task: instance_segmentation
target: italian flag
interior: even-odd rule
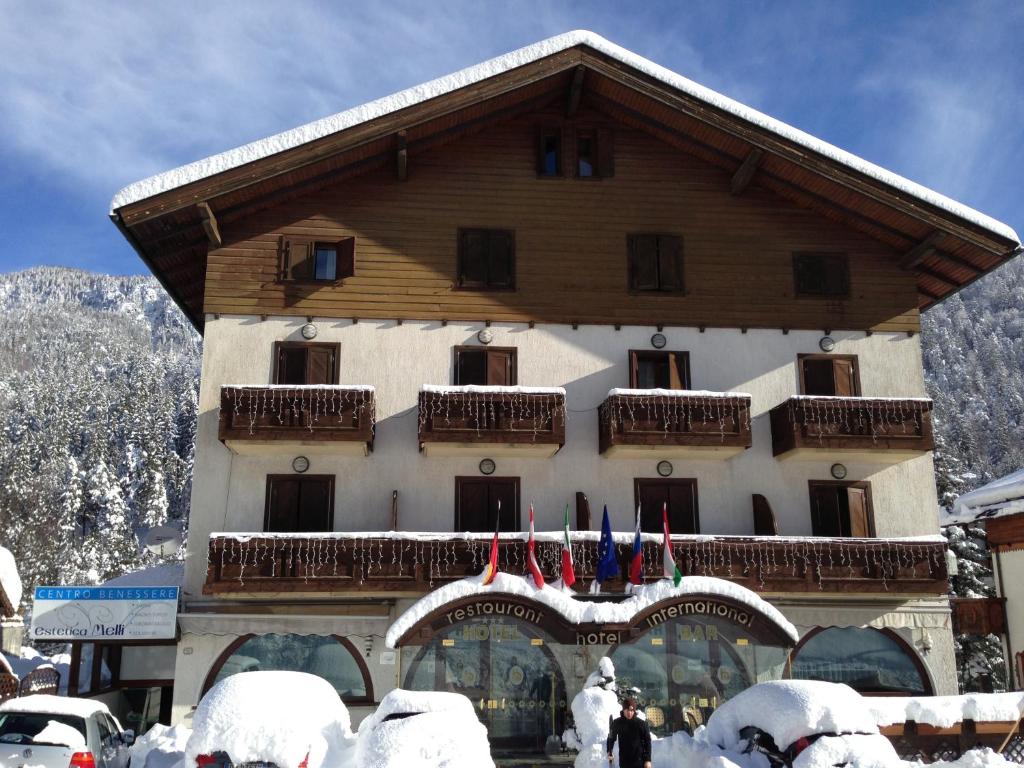
[[[663,506],[663,531],[664,535],[663,552],[663,561],[664,577],[668,579],[672,579],[675,586],[679,586],[682,576],[682,574],[674,559],[672,552],[671,536],[667,513],[667,502]]]
[[[564,533],[563,546],[561,552],[561,567],[563,584],[567,587],[571,587],[575,583],[575,579],[569,531],[569,506],[566,504],[564,519]]]
[[[543,575],[541,571],[535,555],[534,524],[534,510],[532,502],[529,507],[529,528],[528,551],[528,565],[535,584],[538,589],[542,588],[545,583]]]

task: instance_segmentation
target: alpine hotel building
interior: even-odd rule
[[[637,686],[656,734],[704,719],[717,704],[758,680],[787,676],[843,681],[866,693],[956,694],[945,546],[938,534],[930,402],[923,387],[919,313],[1021,252],[1018,236],[1007,226],[704,88],[590,33],[573,31],[402,93],[131,185],[115,196],[110,217],[205,337],[195,471],[172,716],[180,722],[218,678],[252,669],[303,669],[332,681],[358,722],[393,687],[457,690],[472,698],[496,751],[538,752],[566,727],[569,703],[601,656],[610,655],[621,679]],[[524,575],[529,503],[537,515],[537,555],[548,582],[558,580],[564,511],[569,504],[576,604],[623,602],[624,581],[609,581],[591,596],[602,510],[607,504],[623,568],[631,555],[635,512],[640,507],[647,581],[661,579],[662,506],[667,504],[675,558],[685,575],[722,579],[745,589],[675,590],[628,620],[580,624],[530,596],[493,587],[439,592],[483,570],[494,529],[500,528],[500,571]],[[735,597],[748,589],[780,611],[778,620]]]

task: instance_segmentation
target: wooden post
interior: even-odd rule
[[[391,518],[391,531],[398,531],[398,491],[393,489],[392,495]]]

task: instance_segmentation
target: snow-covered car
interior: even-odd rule
[[[493,768],[486,729],[476,716],[472,702],[465,696],[455,693],[395,689],[384,696],[377,710],[359,725],[354,762],[361,768]]]
[[[185,768],[230,768],[242,765],[264,768],[329,768],[346,763],[353,740],[349,713],[333,687],[324,679],[307,673],[282,671],[253,671],[232,675],[215,684],[201,700],[193,715],[193,730],[185,748]]]
[[[93,700],[46,695],[32,695],[8,700],[0,705],[0,768],[127,768],[130,761],[129,748],[135,739],[134,731],[123,729],[104,704]]]
[[[707,740],[723,749],[744,753],[761,752],[774,768],[808,768],[825,765],[864,768],[899,765],[899,758],[890,741],[880,734],[874,718],[865,701],[858,693],[846,685],[817,681],[782,680],[757,684],[727,701],[712,714],[707,723]]]

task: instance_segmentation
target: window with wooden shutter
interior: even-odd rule
[[[333,530],[334,490],[334,475],[268,475],[264,527],[265,532],[297,533],[302,532],[329,532]]]
[[[275,360],[274,383],[289,385],[332,385],[339,383],[339,368],[338,364],[340,345],[335,343],[301,342],[275,342]]]
[[[823,297],[842,298],[849,296],[849,267],[847,254],[841,253],[793,253],[793,262],[795,295],[799,297]]]
[[[463,288],[494,290],[510,290],[515,288],[515,249],[514,232],[510,230],[484,229],[460,229],[458,233],[458,287]]]
[[[537,157],[537,174],[541,177],[558,177],[563,175],[563,153],[562,128],[555,126],[538,128]]]
[[[869,537],[874,536],[870,494],[870,484],[863,482],[809,481],[809,485],[813,535],[825,537]]]
[[[520,508],[519,493],[520,479],[516,477],[455,477],[455,509],[454,532],[493,532],[499,524],[497,530],[511,532],[520,531]],[[498,525],[499,500],[501,518]]]
[[[516,358],[517,348],[456,347],[454,365],[455,385],[464,385],[514,386],[517,382]]]
[[[860,397],[860,387],[858,361],[857,356],[849,355],[802,354],[798,356],[801,394],[810,395],[844,397]]]
[[[355,237],[346,237],[336,241],[316,241],[308,238],[292,237],[282,237],[280,241],[280,279],[284,281],[303,282],[334,282],[354,275],[355,267]]]
[[[636,291],[680,292],[684,291],[682,248],[682,239],[676,235],[646,234],[632,234],[627,236],[629,283],[630,289]]]
[[[651,533],[662,533],[662,506],[668,504],[668,515],[671,532],[681,534],[699,534],[699,520],[697,498],[697,479],[648,479],[638,478],[634,480],[635,503],[640,509],[641,531]]]
[[[667,351],[629,350],[630,374],[630,389],[690,389],[689,357],[687,352]]]

